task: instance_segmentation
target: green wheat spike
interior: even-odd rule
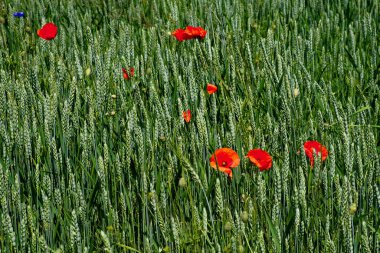
[[[220,181],[221,180],[217,179],[215,185],[215,191],[217,206],[217,213],[218,213],[221,218],[224,212],[223,202],[223,197],[221,188]]]

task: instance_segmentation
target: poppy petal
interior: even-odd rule
[[[207,31],[200,27],[187,26],[185,30],[185,33],[191,38],[198,38],[202,39],[206,36],[207,32]]]
[[[269,154],[269,153],[261,149],[255,149],[249,151],[246,157],[250,159],[251,162],[257,166],[260,170],[261,171],[265,170],[269,170],[272,166],[272,158]]]
[[[304,144],[304,149],[305,153],[308,157],[309,158],[311,167],[315,166],[314,165],[314,151],[318,156],[321,152],[321,161],[323,161],[327,158],[328,154],[327,148],[317,141],[306,141]]]
[[[189,110],[185,111],[182,113],[184,119],[186,123],[189,123],[191,119],[191,111]]]
[[[185,40],[193,39],[197,38],[202,39],[206,36],[207,33],[208,32],[201,27],[199,27],[188,26],[184,29],[180,29],[182,28],[177,29],[171,33],[172,35],[176,37],[177,40],[181,42]]]
[[[220,167],[219,170],[227,175],[228,175],[229,178],[232,178],[232,170],[229,168]]]
[[[123,76],[123,78],[128,80],[129,78],[129,76],[125,68],[122,68]]]
[[[175,30],[173,33],[172,31],[172,35],[176,37],[177,40],[181,42],[187,39],[187,35],[186,35],[184,30],[182,29],[179,29]]]

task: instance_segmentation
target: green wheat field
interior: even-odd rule
[[[283,253],[325,252],[372,253],[380,251],[380,1],[374,0],[125,0],[37,0],[1,0],[0,5],[0,252],[61,252],[232,252]],[[232,179],[210,166],[210,156],[221,147],[234,149],[242,161],[233,171]],[[329,150],[327,160],[316,159],[313,168],[302,146],[307,140],[317,140]],[[272,156],[273,166],[262,173],[246,156],[248,151],[257,148],[265,150]],[[170,33],[186,26],[200,26],[208,32],[205,38],[179,41]],[[43,40],[36,31],[50,21],[58,27],[58,35],[53,40]],[[205,90],[208,83],[218,86],[217,92],[211,95]],[[123,69],[134,68],[134,76],[123,77]],[[182,113],[191,110],[191,122],[184,121]],[[24,16],[16,16],[14,12],[24,12]]]

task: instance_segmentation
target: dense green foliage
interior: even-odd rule
[[[307,0],[224,0],[90,1],[66,0],[14,1],[0,1],[0,246],[2,252],[279,252],[380,252],[380,35],[380,1]],[[242,159],[230,183],[224,174],[209,167],[209,157],[218,147],[232,147]],[[305,140],[317,140],[327,147],[330,156],[312,169],[302,147]],[[273,156],[273,168],[262,173],[244,157],[253,148],[263,148]],[[169,33],[186,25],[203,26],[208,32],[205,39],[179,42]],[[58,25],[58,35],[53,41],[43,41],[35,32],[48,21]],[[128,80],[123,79],[121,68],[135,67],[135,76]],[[183,122],[182,111],[191,109],[193,119],[188,123]],[[207,82],[218,86],[218,92],[210,96],[206,91]],[[25,11],[25,18],[12,17],[14,11]]]

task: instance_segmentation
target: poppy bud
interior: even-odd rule
[[[153,199],[155,195],[154,194],[153,192],[149,192],[147,196],[149,201]]]
[[[223,248],[223,253],[229,253],[233,250],[231,250],[231,245],[229,244]]]
[[[239,245],[238,249],[238,253],[242,253],[245,252],[244,249],[245,248],[241,245]]]
[[[295,96],[296,98],[299,94],[299,89],[297,88],[296,87],[293,91],[294,98]]]
[[[241,220],[245,223],[247,223],[249,219],[249,216],[247,211],[243,211],[240,216]]]
[[[111,97],[112,99],[116,99],[116,95],[114,94],[112,94]]]
[[[183,188],[186,187],[187,183],[185,178],[183,177],[181,177],[179,181],[179,186]]]
[[[2,17],[0,17],[0,24],[4,24],[5,23],[5,19]]]
[[[163,143],[166,139],[166,137],[164,136],[160,136],[159,138]]]
[[[89,68],[88,67],[85,71],[86,76],[89,76],[91,73],[91,69]]]
[[[355,211],[356,213],[357,208],[357,204],[356,203],[352,203],[349,208],[349,211],[351,215],[354,215]]]
[[[227,222],[224,227],[225,230],[227,231],[231,231],[232,229],[232,223],[231,222]]]
[[[241,202],[244,203],[245,203],[250,199],[249,195],[243,194],[241,196]],[[245,173],[240,174],[242,175],[243,178],[244,176],[248,174]]]

